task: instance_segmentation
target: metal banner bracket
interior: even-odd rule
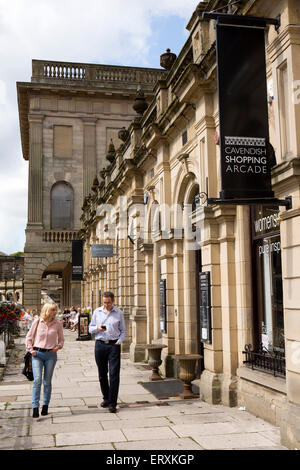
[[[286,210],[292,209],[292,196],[289,196],[284,199],[270,198],[236,198],[232,199],[212,198],[208,197],[208,177],[206,177],[206,193],[201,193],[200,197],[203,198],[205,197],[204,204],[205,202],[209,205],[258,205],[275,206],[273,207],[281,206],[285,206]]]

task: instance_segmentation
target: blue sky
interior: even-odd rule
[[[84,4],[79,0],[0,0],[0,58],[1,64],[0,87],[0,173],[1,177],[0,192],[0,251],[10,254],[16,251],[23,251],[27,213],[27,195],[28,163],[22,159],[16,89],[16,82],[31,81],[31,59],[38,59],[150,67],[159,67],[160,56],[168,47],[178,55],[187,38],[186,24],[200,0],[121,0],[85,0]]]

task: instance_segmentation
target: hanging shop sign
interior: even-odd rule
[[[200,272],[199,275],[200,299],[200,337],[201,341],[206,343],[211,344],[212,340],[211,315],[211,294],[210,289],[211,291],[210,278],[210,271],[206,272]]]
[[[107,244],[95,244],[91,246],[92,250],[92,258],[96,258],[105,257],[105,258],[109,257],[113,257],[113,245]]]
[[[227,17],[218,21],[216,28],[217,45],[218,89],[220,125],[220,137],[222,188],[220,196],[224,199],[229,198],[274,197],[271,187],[271,168],[269,163],[270,157],[267,96],[265,48],[264,26],[254,22],[250,25],[234,24]]]
[[[266,70],[265,47],[265,29],[267,24],[273,24],[277,29],[280,24],[280,18],[265,18],[204,12],[202,18],[215,19],[218,80],[219,122],[219,134],[217,142],[220,146],[221,168],[221,186],[220,199],[208,198],[208,203],[245,203],[261,199],[275,199],[271,183],[271,162],[273,154],[269,139]],[[278,201],[287,207],[290,201]]]
[[[83,280],[83,240],[72,240],[72,280],[75,281],[79,281]]]

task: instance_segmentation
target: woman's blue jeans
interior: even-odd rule
[[[43,393],[43,405],[49,405],[50,400],[51,396],[52,386],[52,378],[57,359],[57,355],[53,353],[49,352],[43,352],[37,351],[37,355],[32,357],[32,367],[34,379],[32,393],[32,408],[39,408],[40,395],[41,391],[42,381],[44,386]]]

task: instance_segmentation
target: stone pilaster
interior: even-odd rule
[[[174,240],[174,257],[173,261],[174,267],[174,320],[175,342],[175,354],[185,354],[184,329],[184,305],[185,301],[184,290],[183,258],[183,244],[182,240]]]
[[[81,307],[81,281],[71,281],[71,304],[75,306],[75,308],[77,307]]]
[[[96,158],[96,119],[90,118],[85,118],[83,121],[84,130],[83,141],[84,139],[83,146],[83,198],[89,194],[97,171]]]
[[[38,226],[42,229],[43,219],[43,214],[42,210],[43,202],[42,192],[43,188],[43,116],[39,115],[29,115],[30,137],[30,146],[29,169],[29,186],[30,190],[28,193],[28,226]]]
[[[146,301],[147,323],[147,343],[150,344],[153,339],[157,339],[153,336],[153,244],[143,243],[141,246],[141,250],[144,254],[145,258],[145,272],[146,294]]]
[[[220,291],[220,257],[219,234],[219,226],[211,208],[204,208],[203,215],[203,238],[201,244],[202,271],[210,271],[211,277],[211,298],[212,344],[204,343],[204,365],[205,369],[202,373],[199,381],[200,389],[200,398],[209,403],[218,405],[221,401],[221,390],[220,375],[223,369],[222,338],[221,294]]]
[[[146,329],[147,322],[146,299],[145,272],[144,267],[145,260],[144,259],[144,255],[141,251],[138,245],[138,240],[136,240],[133,251],[134,255],[134,308],[133,306],[130,319],[132,323],[132,342],[130,346],[130,359],[134,362],[139,362],[145,359],[145,345],[147,340]]]
[[[163,363],[161,368],[163,373],[166,377],[174,376],[175,370],[175,364],[174,360],[175,348],[174,313],[174,285],[173,262],[173,245],[172,241],[166,241],[162,240],[160,243],[160,251],[161,279],[166,279],[166,294],[167,332],[162,334],[162,343],[168,346],[162,352]]]
[[[222,398],[222,403],[228,406],[237,406],[237,384],[236,371],[238,366],[237,313],[236,285],[235,246],[234,226],[236,209],[229,206],[222,208],[219,220],[220,224],[219,232],[220,252],[221,295],[222,303],[222,334],[223,356]]]

